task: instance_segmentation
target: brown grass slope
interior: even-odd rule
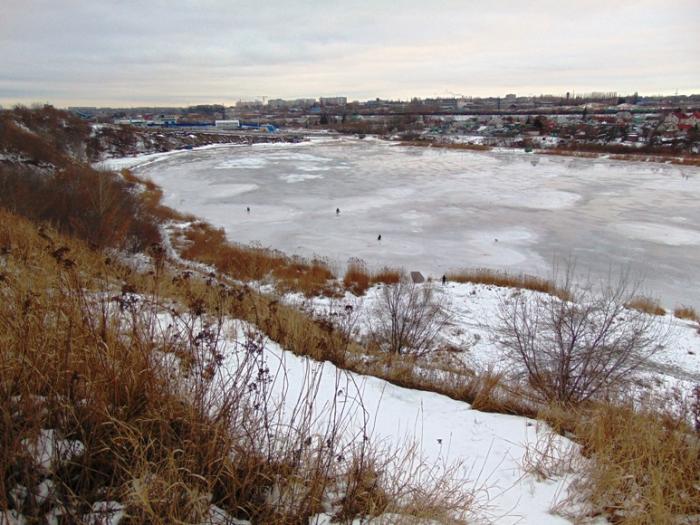
[[[338,518],[380,514],[387,509],[404,512],[422,508],[420,497],[442,502],[446,513],[464,503],[444,500],[441,494],[388,485],[381,465],[386,461],[363,439],[358,446],[334,445],[338,428],[319,436],[308,425],[275,425],[275,410],[267,405],[257,352],[249,352],[252,362],[227,379],[227,389],[214,399],[206,393],[223,359],[217,343],[222,318],[257,307],[244,292],[186,272],[174,272],[157,256],[153,270],[143,275],[121,265],[78,240],[65,237],[48,227],[40,228],[14,214],[0,210],[0,464],[0,508],[17,510],[30,520],[39,520],[55,505],[66,505],[66,522],[77,522],[95,501],[116,500],[126,505],[127,523],[203,523],[211,503],[254,523],[302,524],[321,509],[328,490],[344,486],[347,496],[334,502]],[[44,470],[37,468],[28,446],[49,428],[62,439],[79,440],[86,448],[78,455]],[[163,338],[156,316],[168,312],[190,327]],[[303,334],[305,349],[328,352],[333,341],[316,334]],[[36,498],[39,483],[50,480],[56,490],[45,502]],[[175,369],[162,366],[168,355],[176,357]],[[28,497],[16,498],[17,486],[28,487]],[[280,495],[276,505],[266,496],[274,488]],[[301,407],[313,402],[313,396],[300,400]],[[245,346],[260,344],[252,339]]]
[[[160,240],[157,223],[150,210],[134,191],[134,185],[115,174],[95,170],[85,163],[89,128],[85,123],[65,112],[59,111],[47,106],[40,110],[16,109],[10,112],[0,112],[0,153],[13,160],[0,161],[0,206],[37,221],[48,222],[63,232],[80,237],[98,246],[111,246],[125,249],[140,250]]]

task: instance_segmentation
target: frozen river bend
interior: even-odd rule
[[[578,266],[600,276],[627,264],[635,276],[644,278],[646,291],[671,307],[680,303],[700,306],[700,282],[696,279],[700,253],[700,169],[680,166],[538,155],[510,152],[476,152],[407,147],[371,140],[339,139],[306,143],[224,147],[166,155],[141,165],[136,171],[164,188],[166,205],[198,215],[225,229],[230,239],[244,243],[255,242],[293,254],[327,257],[341,271],[349,257],[360,257],[372,267],[390,265],[435,275],[465,267],[489,267],[548,275],[553,257],[575,257]]]

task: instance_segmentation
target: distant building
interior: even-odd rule
[[[320,101],[321,106],[345,106],[347,103],[347,97],[320,97],[319,101]]]
[[[258,109],[262,107],[264,103],[259,100],[247,101],[239,100],[235,105],[237,109]]]
[[[291,102],[283,99],[270,99],[267,104],[270,109],[283,109],[291,106],[292,104]]]
[[[217,129],[227,130],[238,129],[240,128],[240,120],[216,120],[214,124]]]
[[[144,126],[148,126],[148,121],[142,118],[125,118],[123,119],[116,119],[112,122],[115,124],[121,125]]]
[[[93,115],[97,113],[97,107],[69,107],[67,111],[78,114],[79,113],[89,114],[93,114]]]
[[[162,114],[153,116],[152,121],[153,125],[160,126],[173,126],[177,125],[178,119],[178,115],[169,115]]]
[[[295,99],[292,104],[296,107],[300,107],[304,108],[307,107],[311,107],[316,104],[316,99],[312,98],[302,98],[298,99]]]

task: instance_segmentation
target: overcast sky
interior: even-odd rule
[[[604,91],[647,94],[700,93],[700,0],[513,0],[420,0],[325,1],[147,0],[0,0],[0,104],[48,102],[58,105],[177,105],[201,103],[232,103],[261,96],[287,98],[344,95],[351,99],[424,97],[459,95],[473,96]]]

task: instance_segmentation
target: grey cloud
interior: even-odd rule
[[[166,103],[206,100],[232,102],[238,97],[262,93],[284,97],[337,93],[359,98],[442,94],[446,91],[478,95],[510,91],[555,92],[590,89],[650,92],[677,89],[700,92],[700,79],[692,77],[699,67],[700,45],[694,35],[700,16],[694,0],[673,0],[664,3],[647,0],[608,2],[601,0],[566,2],[544,0],[535,2],[440,0],[429,2],[350,1],[339,3],[312,0],[299,2],[190,1],[25,1],[8,0],[0,20],[0,104],[46,98],[60,105],[84,101],[125,104],[161,100]]]

